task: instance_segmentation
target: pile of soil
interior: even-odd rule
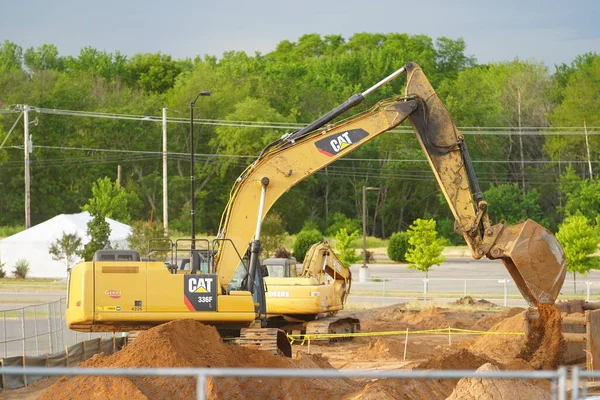
[[[484,299],[475,300],[470,296],[466,296],[461,298],[454,302],[454,304],[459,305],[464,305],[483,306],[496,307],[496,304],[493,303]]]
[[[446,399],[451,393],[457,381],[429,379],[422,379],[418,380],[412,379],[380,379],[366,385],[362,390],[347,397],[343,398],[347,400],[394,400],[398,399],[411,400],[434,399]]]
[[[490,357],[503,363],[508,363],[515,359],[521,351],[525,338],[521,335],[482,335],[472,342],[468,348],[472,352]],[[499,322],[487,331],[491,332],[524,332],[524,318],[522,314],[518,313]]]
[[[413,369],[424,369],[447,370],[475,370],[484,364],[489,363],[497,364],[496,362],[482,355],[474,354],[466,349],[462,349],[434,357],[433,357],[416,365]]]
[[[524,346],[517,357],[525,360],[535,369],[555,369],[562,364],[565,348],[565,344],[562,335],[562,324],[560,311],[552,305],[546,304],[537,304],[539,318],[531,323],[529,333]]]
[[[387,307],[374,314],[374,318],[365,318],[364,324],[362,315],[361,318],[361,329],[370,331],[403,330],[407,328],[414,330],[421,330],[447,328],[450,327],[466,329],[470,327],[481,316],[471,312],[459,312],[437,307],[428,309],[422,311],[414,310],[407,310],[404,305],[395,305],[397,306]]]
[[[526,309],[519,307],[515,307],[506,309],[499,313],[492,315],[487,316],[477,321],[470,329],[474,330],[487,331],[494,327],[497,324],[505,320],[506,319],[518,314],[520,314]]]
[[[167,323],[140,333],[136,340],[122,350],[109,356],[97,355],[81,364],[80,367],[100,368],[105,367],[213,367],[319,368],[329,364],[313,356],[305,355],[300,359],[296,360],[274,355],[264,351],[224,344],[215,328],[192,320],[182,320]],[[46,390],[38,399],[122,398],[135,399],[183,399],[196,398],[196,378],[122,377],[75,377],[70,379],[62,378]],[[209,399],[269,399],[292,398],[315,399],[325,397],[334,397],[339,393],[351,393],[359,389],[355,383],[345,379],[259,378],[208,378],[207,386]]]
[[[459,381],[451,395],[447,400],[508,399],[551,399],[551,394],[549,390],[541,386],[520,379],[514,380],[498,379],[468,378],[464,378]],[[491,364],[484,364],[476,371],[496,371],[499,369]]]
[[[370,340],[366,346],[358,348],[356,351],[356,355],[358,358],[369,359],[369,360],[374,359],[388,358],[392,357],[390,353],[390,349],[383,340],[379,339],[374,341]]]

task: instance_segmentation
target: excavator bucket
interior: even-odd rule
[[[553,304],[559,294],[565,278],[566,270],[566,259],[563,249],[554,235],[539,224],[530,219],[517,225],[505,227],[494,245],[498,248],[503,249],[503,254],[499,257],[492,258],[501,258],[510,274],[523,296],[531,306],[535,306],[540,303]],[[492,249],[493,256],[498,250]]]

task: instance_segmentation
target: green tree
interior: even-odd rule
[[[271,211],[264,219],[261,226],[261,233],[260,237],[261,241],[261,251],[262,257],[268,257],[276,250],[281,247],[287,235],[283,225],[283,221],[280,215],[276,212]]]
[[[493,221],[505,220],[510,225],[524,221],[529,218],[538,221],[546,226],[547,222],[540,204],[540,193],[534,188],[527,190],[520,188],[517,183],[509,184],[491,185],[484,193],[484,198],[489,202],[489,213]]]
[[[79,254],[85,261],[90,261],[93,259],[94,253],[98,250],[104,249],[109,247],[110,243],[109,239],[110,235],[110,227],[104,216],[100,214],[95,210],[90,211],[92,218],[87,225],[87,233],[90,238],[90,240],[82,249]]]
[[[445,240],[437,237],[436,226],[435,220],[431,219],[427,220],[417,219],[411,225],[407,231],[409,238],[409,242],[410,246],[405,255],[406,259],[409,263],[408,267],[425,273],[426,278],[428,278],[428,270],[434,265],[438,265],[444,261],[445,257],[441,255],[446,243]]]
[[[82,239],[75,233],[72,234],[63,232],[62,236],[50,244],[49,249],[49,254],[51,254],[54,261],[64,261],[67,270],[71,268],[74,261],[74,257],[77,255],[82,244]]]
[[[139,199],[135,193],[128,191],[121,187],[117,181],[112,182],[109,176],[96,180],[92,187],[92,196],[82,208],[83,211],[99,214],[105,217],[114,219],[127,224],[131,219],[131,214],[132,206],[138,205]]]
[[[312,228],[304,229],[297,234],[293,247],[293,252],[294,256],[298,262],[303,262],[306,254],[310,247],[314,244],[319,242],[323,240],[323,235],[318,229]]]
[[[332,237],[336,235],[342,228],[349,232],[353,232],[356,230],[360,231],[361,227],[361,222],[357,219],[353,219],[346,217],[343,213],[335,212],[332,218],[332,222],[326,231],[327,237]]]
[[[166,240],[154,241],[151,243],[149,239],[163,239],[165,234],[163,224],[157,221],[150,222],[146,221],[134,221],[132,224],[132,229],[131,233],[127,238],[128,244],[131,249],[136,250],[143,256],[147,256],[162,260],[166,259],[168,252],[170,249],[170,243]],[[152,254],[148,254],[149,247],[150,243],[153,249],[157,249]]]
[[[336,239],[335,244],[336,253],[342,264],[346,267],[350,267],[350,265],[358,261],[361,257],[356,254],[356,246],[354,246],[352,242],[359,237],[359,231],[355,230],[349,235],[346,228],[340,228],[338,232],[336,233],[335,238]]]
[[[586,179],[581,179],[576,173],[574,168],[569,166],[560,178],[559,188],[561,193],[566,201],[561,209],[564,211],[565,216],[569,216],[579,214],[584,215],[589,221],[593,221],[600,212],[600,182],[596,180]]]
[[[589,220],[584,215],[575,215],[567,217],[559,227],[556,237],[564,250],[566,257],[568,271],[573,273],[573,285],[574,293],[576,293],[576,273],[586,275],[591,269],[600,269],[600,258],[594,255],[599,248],[600,238],[600,232],[592,226]]]

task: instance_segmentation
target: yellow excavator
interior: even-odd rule
[[[305,127],[270,143],[259,156],[240,176],[232,189],[217,238],[205,243],[203,268],[193,261],[190,273],[177,273],[162,262],[113,260],[85,262],[73,267],[69,276],[67,312],[66,317],[69,328],[80,331],[128,331],[144,329],[168,321],[191,318],[215,326],[223,332],[240,334],[248,343],[284,346],[285,339],[277,328],[265,328],[267,315],[265,289],[259,260],[261,222],[275,201],[292,186],[383,133],[393,129],[408,118],[455,219],[455,231],[464,237],[475,259],[485,257],[502,260],[524,298],[531,304],[555,302],[564,281],[566,266],[564,251],[552,233],[530,219],[512,227],[503,222],[493,225],[488,217],[487,206],[477,181],[464,137],[455,126],[447,110],[417,64],[408,63],[364,92],[351,96],[348,100]],[[406,72],[406,90],[404,96],[381,101],[370,110],[333,125],[327,125],[343,113],[362,102],[373,91]],[[192,256],[199,253],[192,244]],[[289,348],[283,348],[282,353],[290,354]]]
[[[263,278],[266,288],[266,309],[268,326],[281,328],[288,332],[298,332],[310,335],[317,334],[353,333],[360,330],[360,320],[351,317],[339,318],[334,315],[343,309],[351,289],[352,277],[350,269],[343,266],[328,242],[323,242],[313,244],[306,254],[300,273],[296,277],[293,271],[295,266],[290,265],[289,259],[271,259],[263,260]]]

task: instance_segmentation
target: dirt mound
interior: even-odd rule
[[[441,380],[387,379],[381,379],[368,384],[361,390],[347,397],[343,398],[347,400],[391,400],[400,399],[411,400],[434,399],[445,399],[452,391],[457,381]]]
[[[454,302],[454,304],[459,305],[487,306],[494,307],[497,305],[484,299],[475,300],[470,296],[466,296],[461,298]]]
[[[215,328],[192,320],[182,320],[167,323],[141,333],[134,342],[122,350],[109,356],[97,355],[79,366],[84,367],[215,367],[320,368],[324,363],[312,357],[302,357],[299,361],[273,355],[268,352],[224,344]],[[99,378],[75,377],[71,379],[62,378],[44,392],[40,399],[118,398],[179,399],[195,398],[196,385],[195,378],[163,378],[155,377],[133,378]],[[355,384],[347,380],[333,379],[304,379],[296,378],[284,379],[272,378],[264,379],[219,378],[207,380],[208,398],[213,400],[222,399],[264,399],[295,398],[314,399],[324,397],[331,397],[340,392],[353,392],[356,388]]]
[[[370,341],[366,346],[358,348],[356,352],[356,356],[360,358],[369,359],[390,358],[390,351],[389,347],[385,344],[383,340],[379,339],[375,341]]]
[[[484,364],[492,362],[492,363],[496,363],[485,356],[474,354],[466,349],[462,349],[431,358],[415,366],[413,369],[424,369],[447,370],[475,370]]]
[[[562,362],[565,349],[565,344],[562,335],[562,324],[560,311],[552,305],[546,304],[537,304],[539,318],[531,323],[527,340],[522,350],[517,357],[526,360],[535,369],[556,369]]]
[[[509,308],[499,313],[492,315],[487,316],[477,321],[470,329],[474,330],[487,331],[491,329],[495,325],[502,321],[515,315],[520,314],[524,311],[524,308],[518,307],[512,307],[514,308]]]
[[[504,363],[509,362],[517,357],[520,352],[524,342],[524,337],[521,335],[516,335],[483,335],[478,338],[469,346],[469,350],[475,353],[487,356]],[[515,333],[524,332],[524,320],[522,314],[518,313],[501,321],[492,327],[488,332],[500,332]]]
[[[474,378],[464,378],[459,381],[451,395],[447,400],[508,399],[521,399],[525,400],[534,399],[551,399],[550,391],[529,382],[521,380],[492,379]],[[476,371],[495,371],[499,369],[491,364],[485,364]]]

